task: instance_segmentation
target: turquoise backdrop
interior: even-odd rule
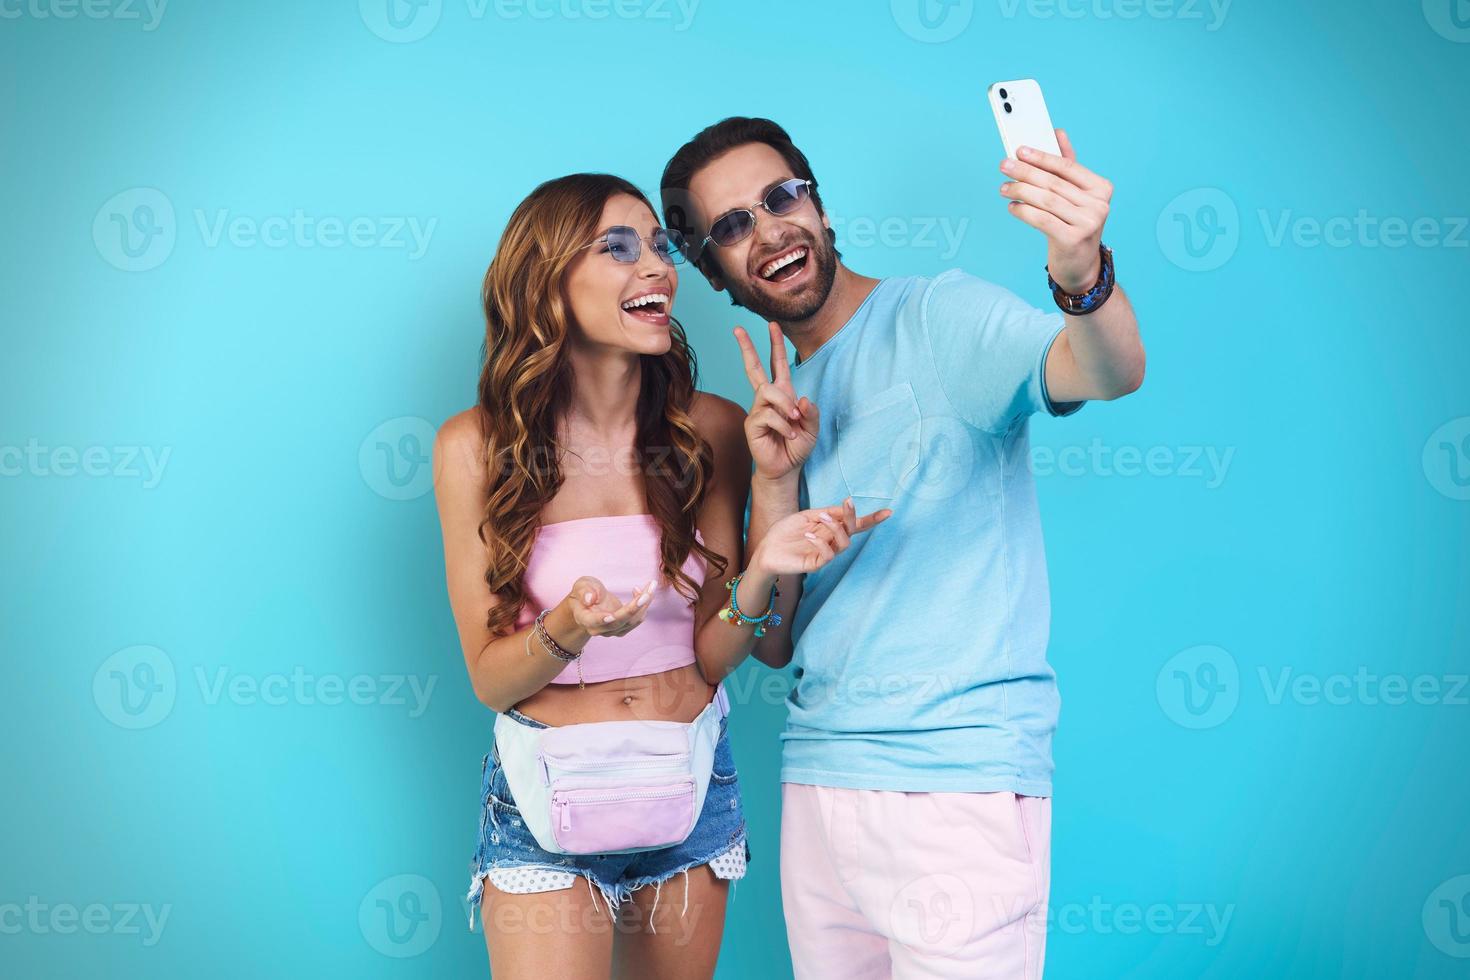
[[[873,276],[965,268],[1045,305],[1044,240],[1004,212],[998,138],[982,93],[993,80],[1035,76],[1083,160],[1117,185],[1106,235],[1144,326],[1150,374],[1138,395],[1033,427],[1055,607],[1051,655],[1060,683],[1049,977],[1451,977],[1470,971],[1470,382],[1465,94],[1470,91],[1470,3],[1448,0],[1316,4],[1230,0],[906,0],[799,4],[757,0],[395,0],[229,3],[188,0],[0,0],[0,314],[4,369],[0,395],[0,732],[0,972],[9,977],[483,977],[483,936],[468,933],[463,897],[478,818],[476,792],[493,716],[471,696],[447,603],[427,455],[435,426],[472,402],[481,336],[478,284],[511,208],[541,179],[581,169],[611,170],[653,191],[666,156],[703,125],[729,114],[770,114],[811,157],[849,264]],[[749,664],[737,675],[734,732],[754,859],[730,909],[721,979],[789,977],[778,883],[778,740],[786,678]],[[677,301],[708,390],[750,404],[730,326],[762,326],[687,274]]]

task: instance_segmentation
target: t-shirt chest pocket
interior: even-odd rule
[[[903,382],[866,397],[836,419],[834,426],[837,459],[847,492],[850,496],[891,500],[899,491],[919,460],[921,414],[911,384]]]

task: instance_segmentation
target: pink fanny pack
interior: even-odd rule
[[[722,720],[730,713],[728,696],[722,682],[710,704],[690,723],[642,720],[587,723],[545,728],[530,727],[501,713],[496,720],[495,737],[503,772],[526,827],[544,850],[566,854],[598,854],[652,850],[681,843],[689,836],[700,814],[710,778]]]

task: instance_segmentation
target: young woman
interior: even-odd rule
[[[683,257],[678,234],[660,228],[651,205],[632,184],[610,175],[576,174],[542,184],[514,211],[484,280],[486,344],[477,405],[445,422],[435,443],[436,493],[443,533],[449,595],[473,689],[497,717],[495,747],[482,763],[481,818],[468,901],[480,904],[492,971],[497,980],[549,976],[712,977],[722,933],[728,881],[742,876],[749,854],[720,681],[750,653],[765,626],[778,579],[819,568],[886,514],[856,520],[848,506],[803,510],[771,525],[752,555],[743,555],[742,525],[753,460],[746,440],[766,437],[774,426],[814,441],[817,422],[807,405],[785,420],[760,401],[750,416],[733,402],[695,389],[696,359],[671,311]],[[661,817],[663,800],[606,803],[607,793],[547,816],[539,782],[528,777],[532,746],[580,737],[584,752],[602,751],[609,732],[662,737],[685,727],[714,745],[687,809],[693,828],[671,845],[582,854],[547,838],[575,827],[585,840],[630,839]],[[524,813],[510,785],[516,780],[534,804]]]

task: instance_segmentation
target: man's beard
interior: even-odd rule
[[[813,263],[811,279],[804,288],[793,294],[772,297],[756,290],[746,291],[743,273],[739,285],[732,279],[727,279],[726,287],[733,301],[765,320],[785,323],[805,321],[817,313],[827,301],[835,281],[836,255],[829,237],[824,233],[820,241],[805,243],[808,250],[807,263]],[[801,242],[791,242],[788,247],[794,247]]]

